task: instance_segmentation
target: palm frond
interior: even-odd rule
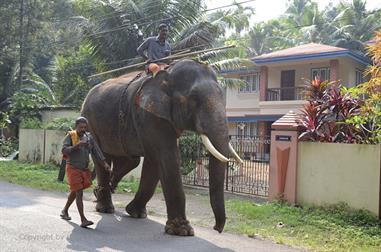
[[[176,50],[192,47],[200,45],[203,45],[203,47],[211,46],[212,44],[218,36],[218,28],[214,25],[208,22],[199,22],[201,23],[194,24],[183,30],[176,40],[179,41],[174,45],[173,49]]]
[[[213,61],[217,61],[229,58],[233,58],[236,57],[236,52],[232,50],[222,50],[218,51],[212,51],[205,53],[199,55],[200,60],[203,61],[207,61],[211,60],[213,63]]]
[[[237,78],[228,78],[221,76],[219,76],[218,79],[218,81],[221,86],[221,87],[225,88],[238,89],[245,86],[247,83],[245,80]]]
[[[24,80],[21,88],[20,91],[25,92],[31,93],[35,93],[43,98],[52,104],[56,104],[57,102],[54,92],[51,88],[40,76],[33,72],[31,72],[25,80]]]
[[[217,72],[221,72],[229,70],[236,70],[243,69],[247,69],[254,66],[254,64],[251,60],[235,57],[236,58],[222,60],[215,62],[214,62],[209,65],[217,71]]]

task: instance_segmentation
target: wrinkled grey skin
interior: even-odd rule
[[[139,157],[144,156],[144,161],[139,189],[134,198],[126,207],[127,213],[136,218],[146,218],[146,205],[152,196],[159,180],[162,187],[166,202],[168,219],[165,231],[170,234],[179,235],[193,235],[193,230],[186,220],[185,209],[185,197],[182,184],[180,170],[180,158],[177,142],[177,137],[181,131],[188,130],[207,135],[218,151],[228,157],[228,130],[226,120],[225,101],[222,89],[218,85],[215,73],[206,65],[190,60],[183,60],[170,67],[169,72],[161,71],[153,78],[146,80],[141,90],[137,92],[142,84],[142,79],[136,80],[125,89],[130,80],[122,77],[106,81],[96,86],[90,91],[83,104],[82,115],[88,118],[91,132],[98,142],[109,163],[113,162],[113,173],[112,178],[99,164],[95,163],[98,181],[96,211],[112,213],[114,209],[111,198],[111,190],[115,187],[122,177],[137,166],[139,162]],[[225,224],[224,187],[225,164],[211,156],[209,173],[210,179],[210,201],[216,220],[214,229],[222,233]],[[121,121],[120,108],[124,111]]]

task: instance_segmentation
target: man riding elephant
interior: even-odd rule
[[[159,71],[164,69],[167,65],[169,61],[161,61],[159,60],[166,57],[171,54],[171,49],[170,45],[167,40],[168,28],[167,24],[159,24],[159,34],[156,36],[147,38],[137,49],[137,52],[143,59],[148,60],[147,68],[148,72],[155,74]]]

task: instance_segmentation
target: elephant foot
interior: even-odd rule
[[[135,201],[131,201],[126,207],[126,211],[131,217],[136,218],[146,218],[147,216],[146,208],[145,207],[141,208],[138,208],[134,202]]]
[[[194,236],[194,231],[192,227],[190,226],[189,221],[181,218],[174,218],[176,219],[169,220],[166,222],[165,231],[166,233],[171,235],[186,236]]]
[[[94,195],[95,195],[97,199],[96,202],[97,202],[96,206],[96,210],[97,212],[106,213],[114,213],[115,210],[111,199],[111,193],[110,189],[105,187],[97,186],[94,190]]]

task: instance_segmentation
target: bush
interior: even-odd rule
[[[89,76],[95,73],[104,71],[103,61],[94,55],[96,50],[94,46],[83,42],[76,51],[69,55],[58,55],[55,62],[56,68],[56,80],[53,84],[53,90],[60,104],[74,106],[79,108],[81,105],[88,92],[93,86],[97,84],[99,80],[88,79]]]
[[[346,88],[342,87],[336,82],[321,82],[318,78],[310,82],[307,92],[308,92],[308,104],[306,104],[302,110],[302,116],[301,121],[304,132],[298,137],[303,141],[335,142],[346,143],[356,143],[360,141],[359,137],[354,126],[351,124],[347,123],[347,120],[355,116],[359,115],[361,106],[363,103],[360,99],[353,97]]]
[[[11,122],[9,118],[9,117],[8,113],[4,112],[1,112],[0,110],[0,129],[7,128],[8,126]]]
[[[180,137],[179,142],[179,146],[181,158],[181,161],[180,170],[183,175],[187,175],[188,174],[196,168],[196,162],[199,157],[204,156],[206,155],[206,151],[203,148],[201,140],[199,136],[195,133],[191,132],[186,133]]]
[[[20,128],[27,129],[42,129],[42,123],[39,119],[35,118],[31,117],[33,118],[23,119],[20,124]]]
[[[10,120],[14,123],[18,124],[23,121],[33,118],[40,118],[40,109],[45,106],[49,105],[48,101],[47,101],[42,97],[36,94],[32,93],[16,92],[11,99],[12,100],[10,114]]]
[[[10,138],[4,139],[6,138],[0,138],[0,156],[3,157],[7,157],[13,153],[18,150],[18,140],[15,138]]]
[[[352,117],[347,120],[347,122],[353,125],[356,129],[358,135],[363,143],[377,144],[381,144],[381,32],[377,32],[375,39],[376,43],[368,48],[370,56],[372,54],[373,65],[367,68],[367,73],[370,77],[369,81],[364,83],[357,87],[350,90],[353,95],[359,97],[365,97],[364,104],[361,109],[360,114]]]

